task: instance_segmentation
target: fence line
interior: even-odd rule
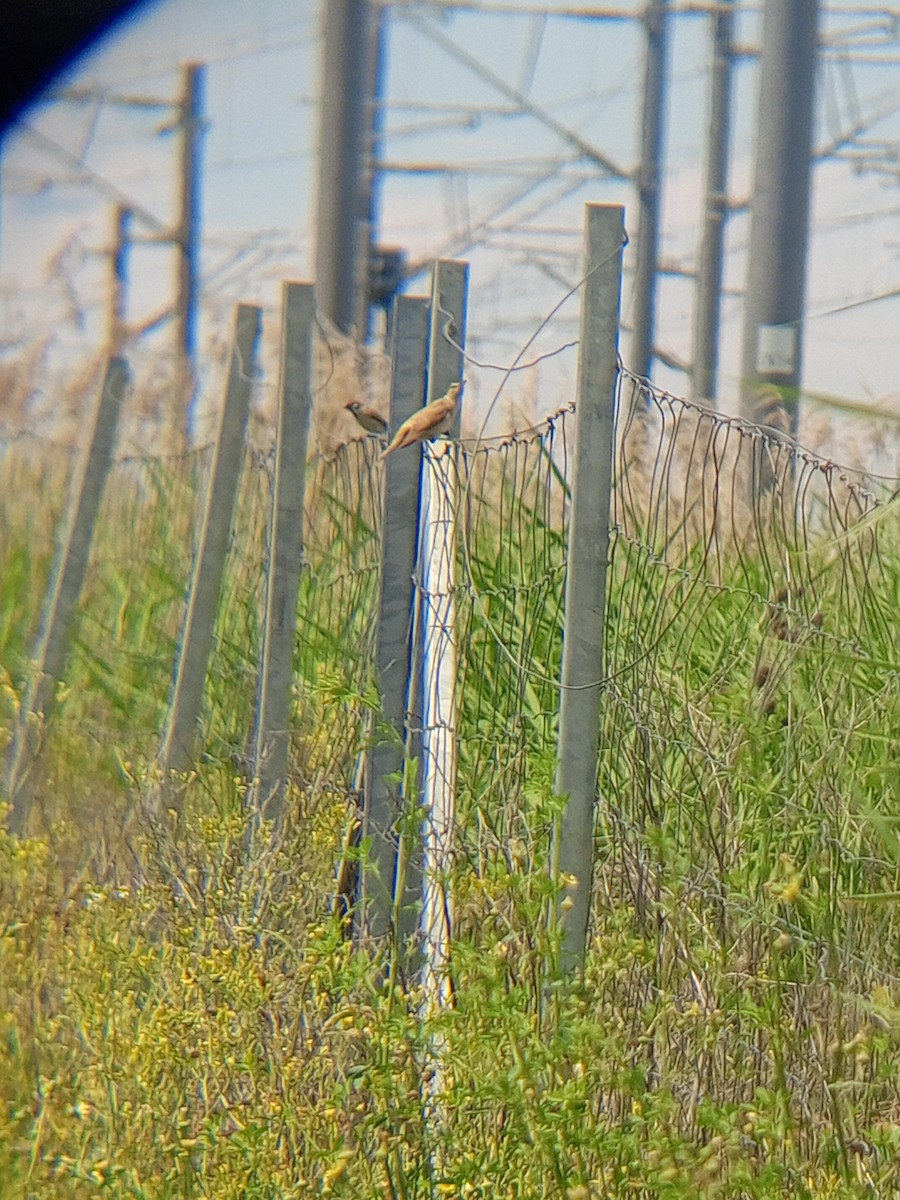
[[[675,1120],[699,1130],[703,1097],[737,1104],[786,1078],[799,1103],[826,1109],[839,1082],[858,1086],[860,1123],[897,1102],[897,1081],[861,1061],[841,1070],[828,1050],[851,1010],[862,1024],[879,988],[900,986],[900,926],[890,899],[900,888],[892,803],[900,704],[895,633],[900,573],[893,487],[815,457],[777,433],[692,405],[620,370],[618,376],[604,632],[604,674],[591,904],[591,1002],[622,1022],[622,1069],[668,1082]],[[559,681],[577,405],[522,433],[461,445],[443,456],[460,544],[450,586],[409,568],[410,492],[384,515],[378,441],[365,438],[313,456],[308,467],[288,752],[287,802],[297,814],[328,803],[343,826],[356,819],[357,760],[369,753],[368,816],[373,845],[390,846],[397,815],[395,774],[403,743],[449,733],[450,721],[392,691],[391,732],[379,729],[372,671],[407,655],[411,605],[446,605],[457,660],[455,825],[443,882],[453,888],[453,945],[490,950],[511,987],[526,969],[533,934],[516,903],[533,913],[546,893],[551,831],[561,808],[556,792]],[[140,754],[152,758],[191,554],[190,533],[209,450],[166,460],[131,459],[114,465],[101,505],[69,670],[44,758],[51,782],[78,743],[86,806],[99,795],[132,794]],[[252,723],[265,577],[265,534],[273,491],[271,458],[245,450],[208,688],[207,755],[238,777]],[[5,499],[7,566],[28,573],[34,595],[46,573],[46,534],[36,542],[35,561],[12,547],[27,540],[36,517]],[[376,629],[383,546],[398,549],[392,625]],[[395,375],[394,402],[422,400],[424,348],[406,345],[410,365]],[[795,1033],[774,1065],[759,1013],[774,1003]],[[2,625],[5,670],[20,689],[28,656],[24,634]],[[627,938],[635,953],[627,973],[601,954],[607,940]],[[4,481],[24,479],[26,445],[18,442],[1,459]],[[629,1093],[612,1082],[597,1102],[608,1113],[626,1112]],[[417,475],[418,450],[388,459],[388,487],[403,468]],[[643,1013],[665,996],[672,1022],[646,1029]],[[410,853],[412,871],[427,872],[419,847]],[[67,474],[63,461],[43,470],[48,481]],[[761,462],[772,486],[757,488]],[[421,327],[421,303],[407,308]]]
[[[48,593],[36,659],[22,702],[8,751],[4,776],[4,789],[12,805],[9,828],[16,833],[24,827],[30,788],[30,772],[42,733],[41,727],[50,715],[56,689],[68,659],[72,619],[85,579],[95,522],[112,457],[119,415],[127,379],[127,367],[123,360],[112,357],[108,364],[103,381],[90,444],[76,488],[71,520]]]

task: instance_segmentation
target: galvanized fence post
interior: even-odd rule
[[[625,240],[623,207],[615,205],[586,205],[584,279],[582,298],[576,413],[576,438],[569,523],[565,598],[565,622],[561,682],[556,791],[566,802],[554,836],[553,868],[560,886],[557,909],[562,935],[561,968],[570,973],[584,961],[592,888],[594,824],[600,737],[605,602],[616,385],[618,366],[617,348],[622,256]]]
[[[41,631],[38,636],[33,674],[22,700],[18,721],[8,750],[4,778],[4,791],[13,807],[9,819],[10,832],[22,832],[27,815],[32,767],[40,746],[42,727],[50,715],[57,683],[64,673],[69,652],[74,612],[84,583],[97,514],[112,459],[124,393],[128,379],[128,366],[121,358],[111,358],[107,365],[90,443],[79,480],[74,490],[70,523],[49,585]]]
[[[428,381],[427,402],[432,401],[445,393],[450,384],[463,378],[465,337],[468,296],[468,262],[456,260],[436,260],[432,276],[431,315],[428,360]],[[450,438],[458,439],[460,431],[461,403],[449,433]]]
[[[415,517],[420,471],[420,455],[410,452],[392,454],[385,461],[383,556],[376,637],[375,664],[381,699],[381,715],[367,760],[364,832],[370,846],[363,881],[359,924],[370,936],[382,936],[394,928],[398,853],[403,865],[405,842],[396,825],[405,808],[399,778],[403,770],[409,682],[412,668],[411,620],[417,531]],[[394,430],[422,405],[425,389],[429,302],[423,297],[398,296],[395,301],[393,314],[391,424]]]
[[[287,769],[292,684],[298,598],[303,558],[304,512],[307,449],[311,411],[315,301],[313,284],[287,283],[283,286],[282,333],[274,483],[262,653],[253,743],[255,801],[261,814],[276,819],[283,808],[283,784]]]
[[[196,736],[209,660],[212,650],[216,615],[244,450],[256,349],[261,323],[261,310],[255,306],[240,304],[236,305],[227,386],[207,492],[199,542],[175,667],[168,717],[158,760],[163,770],[187,770],[193,763]]]

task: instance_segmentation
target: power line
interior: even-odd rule
[[[900,287],[896,287],[870,297],[866,297],[807,314],[805,320],[817,320],[855,310],[888,300],[900,298]]]
[[[503,236],[503,231],[491,217],[482,217],[476,212],[494,209],[495,197],[486,198],[486,192],[494,190],[480,182],[492,175],[525,173],[526,178],[514,182],[512,197],[502,187],[501,210],[507,206],[524,226],[530,218],[526,210],[532,201],[539,201],[541,209],[557,203],[592,177],[586,169],[584,176],[575,176],[577,158],[507,160],[506,164],[480,162],[473,156],[472,160],[453,163],[384,163],[387,169],[399,168],[405,175],[423,168],[446,175],[453,171],[458,179],[465,173],[472,176],[471,193],[476,216],[468,217],[468,192],[462,203],[447,211],[448,243],[454,248],[490,245],[493,236]],[[864,151],[862,135],[874,118],[865,119],[865,112],[873,106],[869,95],[855,112],[851,104],[850,91],[841,90],[844,70],[849,89],[851,73],[860,65],[867,66],[866,57],[878,58],[880,66],[899,61],[897,57],[885,58],[891,52],[884,42],[886,27],[883,20],[900,14],[900,9],[865,9],[830,7],[822,10],[832,22],[843,20],[845,15],[854,20],[852,29],[828,30],[819,55],[834,73],[838,99],[837,106],[846,115],[827,128],[834,141],[819,152],[828,155],[840,151],[840,158],[863,170],[879,170],[879,161],[875,152]],[[569,18],[596,23],[605,20],[615,20],[634,25],[641,12],[640,4],[610,8],[570,6],[568,11],[539,9],[523,4],[471,4],[432,5],[439,13],[448,16],[458,12],[462,20],[468,14],[473,25],[479,13],[492,18],[501,12],[520,22],[519,30],[527,17],[532,25],[523,33],[522,52],[511,71],[516,83],[505,85],[530,102],[532,87],[540,62],[545,26],[549,28],[549,17]],[[406,111],[447,115],[448,120],[458,120],[464,124],[490,119],[497,123],[522,114],[538,120],[544,128],[553,129],[512,97],[505,102],[479,112],[474,106],[423,101],[419,105],[394,103],[384,106],[388,112]],[[569,117],[562,116],[563,107],[573,104],[586,104],[597,97],[586,91],[576,100],[556,101],[537,106],[564,128],[583,138],[582,114]],[[211,62],[226,62],[260,53],[276,52],[283,47],[261,45],[258,41],[252,46],[238,46],[217,57],[214,52]],[[692,4],[672,3],[669,10],[680,17],[699,16],[707,18],[721,8],[720,4]],[[119,90],[120,95],[111,90],[100,97],[103,102],[115,103],[141,99],[127,94],[138,85],[139,73],[134,73]],[[218,160],[207,169],[215,170],[247,164],[283,161],[293,155],[268,155],[231,164]],[[390,139],[431,132],[427,129],[411,127],[389,129]],[[412,26],[413,22],[406,6],[402,4],[384,6]],[[517,230],[520,241],[555,236],[522,228]],[[122,190],[111,185],[105,194],[112,198],[119,196],[132,208],[139,209]],[[86,156],[70,152],[69,166],[75,165],[86,179],[86,166],[77,167],[78,161]],[[536,246],[531,252],[532,256],[543,254],[550,266],[556,261],[546,249]],[[290,44],[316,44],[317,33],[303,38],[292,38]],[[634,85],[625,77],[618,90],[624,92],[627,86],[633,100]],[[759,11],[759,6],[741,5],[741,15]],[[623,171],[619,177],[623,182],[633,182],[633,172]],[[863,29],[866,18],[857,20],[861,12],[873,18],[870,27]],[[296,21],[283,23],[289,35],[296,29]],[[894,167],[886,160],[883,170],[889,174]],[[572,145],[572,155],[579,155],[577,147]],[[439,208],[436,218],[444,219]],[[728,213],[735,207],[726,203]],[[477,40],[467,43],[477,47]],[[420,4],[417,15],[423,16]],[[600,169],[605,178],[612,177]],[[264,41],[272,40],[270,32]],[[533,263],[541,271],[544,266]],[[538,177],[543,170],[545,178]]]
[[[514,102],[522,113],[526,113],[553,132],[563,141],[574,148],[580,155],[592,162],[612,179],[628,180],[632,175],[570,128],[555,118],[541,106],[533,102],[431,23],[414,13],[403,12],[402,19],[412,26],[496,90]]]
[[[168,228],[159,218],[123,192],[118,187],[92,168],[80,157],[72,152],[48,135],[23,120],[16,125],[18,130],[53,156],[79,172],[96,190],[114,202],[125,206],[144,224],[153,232],[159,234],[166,234]]]

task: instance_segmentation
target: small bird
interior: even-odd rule
[[[401,424],[393,439],[381,455],[382,459],[394,451],[411,445],[418,441],[434,438],[448,431],[454,419],[459,395],[464,381],[461,380],[450,385],[445,394],[422,408]]]
[[[357,399],[345,404],[345,409],[351,413],[359,425],[368,433],[386,437],[388,431],[388,423],[373,407],[366,405]]]

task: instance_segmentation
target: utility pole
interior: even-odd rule
[[[642,19],[646,41],[641,136],[641,155],[636,179],[639,207],[635,254],[633,297],[633,329],[631,351],[631,368],[638,376],[650,376],[652,364],[655,316],[655,299],[660,217],[660,184],[665,102],[668,29],[668,0],[648,0]]]
[[[118,94],[91,86],[69,86],[53,92],[51,98],[78,105],[99,103],[138,110],[162,110],[172,114],[155,130],[159,134],[179,134],[178,194],[176,218],[171,227],[127,196],[83,160],[37,130],[27,129],[27,136],[82,177],[116,204],[110,308],[107,320],[107,338],[113,346],[125,333],[122,323],[126,309],[125,294],[128,280],[127,251],[136,244],[171,245],[176,250],[175,299],[161,313],[128,332],[134,339],[174,317],[175,325],[175,391],[185,415],[185,429],[189,434],[195,376],[200,289],[201,153],[205,126],[204,99],[206,67],[200,63],[182,65],[180,95],[175,101],[146,95]],[[136,237],[130,230],[131,218],[150,232]]]
[[[317,305],[342,332],[365,334],[367,322],[368,225],[369,217],[365,163],[367,132],[371,128],[368,109],[374,84],[373,73],[371,0],[325,0],[323,7],[324,42],[319,141],[319,172],[316,217],[316,259],[315,272]]]
[[[131,243],[131,232],[132,212],[125,204],[119,203],[113,207],[113,243],[108,253],[110,264],[110,285],[107,321],[107,352],[112,358],[121,355],[127,333],[126,329],[128,262]]]
[[[392,300],[401,283],[405,256],[399,248],[378,246],[377,240],[380,223],[384,137],[384,102],[387,50],[388,9],[379,3],[375,9],[370,34],[370,51],[367,138],[363,167],[366,214],[363,235],[364,273],[359,300],[361,311],[358,328],[368,341],[373,332],[372,316],[376,305],[380,305],[387,311],[386,345],[390,345],[390,326],[393,310]],[[387,294],[379,295],[380,287],[386,287]]]
[[[802,323],[804,310],[819,0],[765,0],[758,114],[756,163],[751,215],[743,341],[741,412],[751,420],[757,415],[771,418],[773,385],[783,400],[783,412],[770,423],[796,430],[799,385],[801,377]],[[761,399],[766,403],[766,413],[759,412]]]
[[[725,227],[728,211],[728,171],[732,97],[734,14],[733,0],[721,0],[720,6],[710,14],[712,50],[712,67],[707,151],[704,220],[699,256],[693,330],[691,399],[714,406],[717,390],[718,349],[724,258]]]
[[[173,237],[177,250],[176,299],[175,307],[178,392],[185,415],[186,434],[191,434],[193,398],[196,374],[197,331],[200,283],[199,249],[200,245],[200,205],[201,153],[204,119],[205,66],[190,62],[183,67],[181,95],[176,122],[181,134],[180,189],[179,212]]]

